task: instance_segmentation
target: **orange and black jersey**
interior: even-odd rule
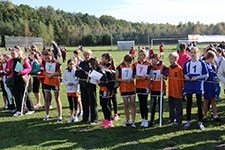
[[[119,78],[122,79],[130,79],[134,78],[134,67],[131,63],[129,66],[126,66],[122,64],[120,64],[117,68],[117,69],[119,72]],[[135,92],[135,88],[134,81],[129,83],[125,82],[120,82],[120,89],[121,95],[125,95],[127,93],[129,96],[132,92],[132,96]]]
[[[61,64],[56,61],[58,60],[56,60],[53,62],[43,61],[42,63],[44,68],[44,72],[48,74],[53,74],[60,71],[61,74],[61,67],[60,69]],[[57,76],[59,77],[55,77],[51,78],[45,77],[44,82],[44,84],[52,86],[60,86],[60,83],[59,78],[61,77]]]
[[[184,86],[184,78],[183,71],[182,67],[176,64],[177,65],[169,66],[168,69],[168,83],[169,89],[168,87],[169,96],[179,99],[182,99],[183,95],[182,97],[182,90]]]
[[[134,68],[134,75],[137,77],[142,77],[146,75],[150,75],[149,74],[151,70],[151,66],[150,63],[146,61],[142,63],[138,61],[139,62],[136,62],[133,64]],[[146,79],[144,80],[136,80],[136,93],[139,94],[148,94],[150,90],[150,80]]]
[[[108,64],[102,63],[101,61],[100,66],[100,67],[108,70],[114,70],[114,69],[110,63]]]
[[[101,76],[99,87],[100,85],[100,96],[104,98],[108,98],[112,97],[112,92],[110,91],[109,90],[107,86],[109,85],[109,82],[105,71],[99,68],[95,70],[103,75],[102,78]]]
[[[152,63],[152,67],[150,73],[152,78],[151,83],[152,84],[151,91],[152,96],[160,96],[161,86],[161,81],[160,76],[161,74],[165,74],[167,72],[167,68],[163,63],[161,60],[157,65],[153,65]],[[166,91],[166,85],[164,79],[163,81],[163,92],[165,95]]]

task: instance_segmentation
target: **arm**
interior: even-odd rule
[[[225,83],[225,61],[222,61],[221,66],[220,64],[219,70],[217,74],[218,77],[221,82]]]
[[[66,73],[67,71],[66,69],[64,72],[64,77],[63,82],[67,87],[69,83],[67,79],[68,78]]]
[[[99,85],[100,86],[107,86],[108,82],[107,83],[107,78],[106,74],[102,73],[103,75],[100,80]]]
[[[20,74],[23,75],[27,74],[31,72],[31,67],[29,63],[27,58],[25,58],[24,63],[23,67],[24,65],[24,69],[20,71]]]
[[[202,64],[202,75],[198,76],[197,79],[205,79],[209,77],[209,73],[205,63],[203,61]]]

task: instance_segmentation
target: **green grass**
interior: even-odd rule
[[[222,122],[217,123],[212,120],[205,124],[206,130],[202,132],[197,128],[197,118],[198,120],[197,110],[195,102],[193,103],[192,116],[193,122],[190,130],[185,130],[181,127],[172,127],[168,125],[164,125],[160,127],[157,125],[153,128],[144,129],[139,127],[141,122],[138,99],[136,101],[136,106],[137,112],[136,116],[137,128],[133,129],[129,127],[125,129],[121,127],[125,120],[122,100],[118,93],[118,107],[120,116],[120,120],[116,122],[114,120],[115,127],[110,129],[105,129],[96,125],[92,126],[88,124],[72,123],[66,123],[70,116],[65,86],[61,85],[60,95],[63,108],[63,119],[62,123],[56,123],[57,115],[56,104],[53,100],[53,105],[54,109],[50,111],[51,118],[50,121],[42,122],[41,120],[45,115],[45,111],[42,109],[36,109],[36,113],[32,115],[13,118],[11,114],[8,114],[4,111],[0,111],[0,149],[81,149],[157,149],[171,148],[184,149],[225,149],[222,144],[225,144],[225,127],[224,123],[225,119],[225,104],[224,100],[218,101],[218,112],[222,119]],[[117,65],[122,61],[122,57],[129,51],[111,51],[112,55],[116,60]],[[177,46],[173,45],[174,46],[166,46],[165,58],[164,61],[166,65],[169,65],[167,56]],[[100,57],[106,47],[87,47],[88,48],[102,51],[93,51],[94,56]],[[166,96],[164,111],[164,123],[167,121],[169,116],[168,101]],[[99,113],[99,122],[103,121],[103,114],[100,105],[98,104]],[[69,48],[68,56],[73,56],[72,51],[76,48]],[[186,102],[183,103],[184,109],[184,121],[186,117]],[[33,103],[35,103],[35,99],[33,93],[31,93]],[[1,97],[0,105],[1,109],[3,106],[3,102]],[[61,65],[64,71],[66,64]],[[150,98],[149,96],[148,104],[150,104]],[[43,105],[43,95],[41,100]],[[158,118],[158,114],[156,114],[156,119]],[[222,91],[222,99],[224,95]],[[104,52],[108,51],[107,48]],[[99,99],[97,96],[98,102],[99,103]]]

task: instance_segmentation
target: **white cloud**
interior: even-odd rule
[[[123,19],[134,22],[138,22],[159,23],[164,23],[177,24],[181,22],[185,23],[189,21],[194,22],[200,21],[202,23],[208,24],[212,23],[216,23],[220,22],[225,21],[225,9],[224,11],[225,4],[225,0],[218,0],[214,1],[210,0],[123,0],[123,4],[115,6],[111,6],[111,10],[105,11],[100,14],[105,14],[113,16],[119,19]]]

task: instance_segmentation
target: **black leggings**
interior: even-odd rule
[[[196,94],[197,104],[198,110],[198,114],[199,120],[201,123],[203,118],[202,105],[202,94]],[[187,115],[187,120],[190,121],[191,119],[191,115],[192,101],[192,95],[194,94],[189,94],[185,95],[187,96],[187,109],[186,107]]]
[[[74,102],[74,106],[75,110],[78,110],[78,106],[77,108],[78,104],[78,98],[77,97],[69,96],[68,97],[69,106],[70,110],[73,110],[73,104]]]
[[[112,119],[111,114],[111,110],[109,105],[110,101],[110,98],[103,98],[101,95],[100,98],[100,104],[102,108],[105,120],[111,121]]]
[[[148,118],[148,110],[147,103],[148,95],[146,95],[138,94],[139,103],[141,116],[142,119],[147,120]]]
[[[118,107],[116,94],[113,94],[112,98],[111,98],[113,105],[114,114],[117,114],[118,110]],[[112,105],[110,100],[109,105],[111,111],[112,109]]]
[[[151,122],[154,122],[155,113],[156,111],[157,97],[158,97],[158,101],[159,115],[160,117],[160,96],[155,96],[151,96]],[[162,96],[162,111],[163,109],[164,99]],[[162,112],[162,119],[163,117],[163,110]]]

